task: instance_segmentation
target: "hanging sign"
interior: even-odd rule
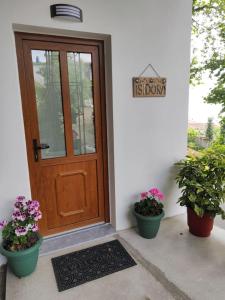
[[[139,76],[133,78],[133,97],[165,97],[166,95],[166,78],[160,77],[160,76],[156,70],[152,65],[153,64],[148,64]],[[141,77],[144,73],[149,67],[153,70],[157,77]]]
[[[133,78],[133,96],[136,97],[164,97],[166,94],[166,78],[156,77],[137,77]]]

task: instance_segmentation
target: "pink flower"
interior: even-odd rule
[[[148,192],[142,192],[141,195],[141,200],[143,200],[147,198],[148,196]]]
[[[149,190],[149,192],[152,196],[157,198],[162,201],[164,199],[164,195],[160,190],[156,188],[153,188]]]
[[[164,194],[160,192],[157,197],[158,197],[161,202],[164,198]]]
[[[6,226],[8,222],[5,220],[1,221],[0,222],[0,229],[2,229]]]
[[[153,188],[149,190],[149,193],[153,196],[157,196],[160,192],[157,188]]]

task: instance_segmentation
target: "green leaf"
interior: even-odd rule
[[[194,210],[196,214],[200,217],[202,217],[204,213],[204,210],[195,204],[194,206]]]
[[[192,203],[193,202],[196,200],[196,195],[195,194],[191,194],[189,197],[189,199]]]

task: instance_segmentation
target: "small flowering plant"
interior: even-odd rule
[[[0,222],[0,229],[2,229],[3,246],[6,250],[13,251],[17,251],[26,249],[32,247],[36,243],[39,238],[38,233],[38,221],[41,219],[42,215],[40,208],[39,202],[35,200],[28,200],[23,196],[18,196],[14,205],[14,209],[12,215],[12,220],[8,222],[4,221]]]
[[[141,215],[146,216],[155,216],[160,215],[163,211],[163,204],[162,202],[164,198],[164,195],[159,189],[155,188],[151,188],[149,191],[141,193],[141,199],[140,201],[135,203],[134,208],[135,212]]]

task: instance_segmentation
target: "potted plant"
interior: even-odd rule
[[[38,258],[39,253],[39,249],[42,242],[42,238],[38,232],[38,221],[42,216],[41,212],[39,208],[39,202],[35,200],[28,200],[23,196],[18,196],[14,205],[14,209],[12,215],[12,220],[8,222],[4,221],[0,222],[0,227],[2,230],[2,243],[0,246],[0,253],[6,257],[8,261],[8,264],[13,273],[18,277],[26,276],[33,272],[36,266]]]
[[[153,188],[146,192],[141,193],[141,199],[140,201],[135,203],[134,208],[134,214],[136,218],[139,231],[140,235],[145,238],[149,239],[153,238],[157,235],[159,228],[161,220],[164,216],[163,205],[162,201],[164,197],[163,193],[158,189],[157,188]]]
[[[190,232],[196,236],[205,237],[209,236],[213,227],[214,219],[216,215],[220,215],[225,220],[225,213],[221,206],[225,199],[225,146],[215,146],[202,152],[199,156],[193,157],[187,156],[187,158],[175,164],[179,167],[178,173],[176,180],[181,190],[182,195],[177,202],[182,206],[187,206],[187,220]]]

